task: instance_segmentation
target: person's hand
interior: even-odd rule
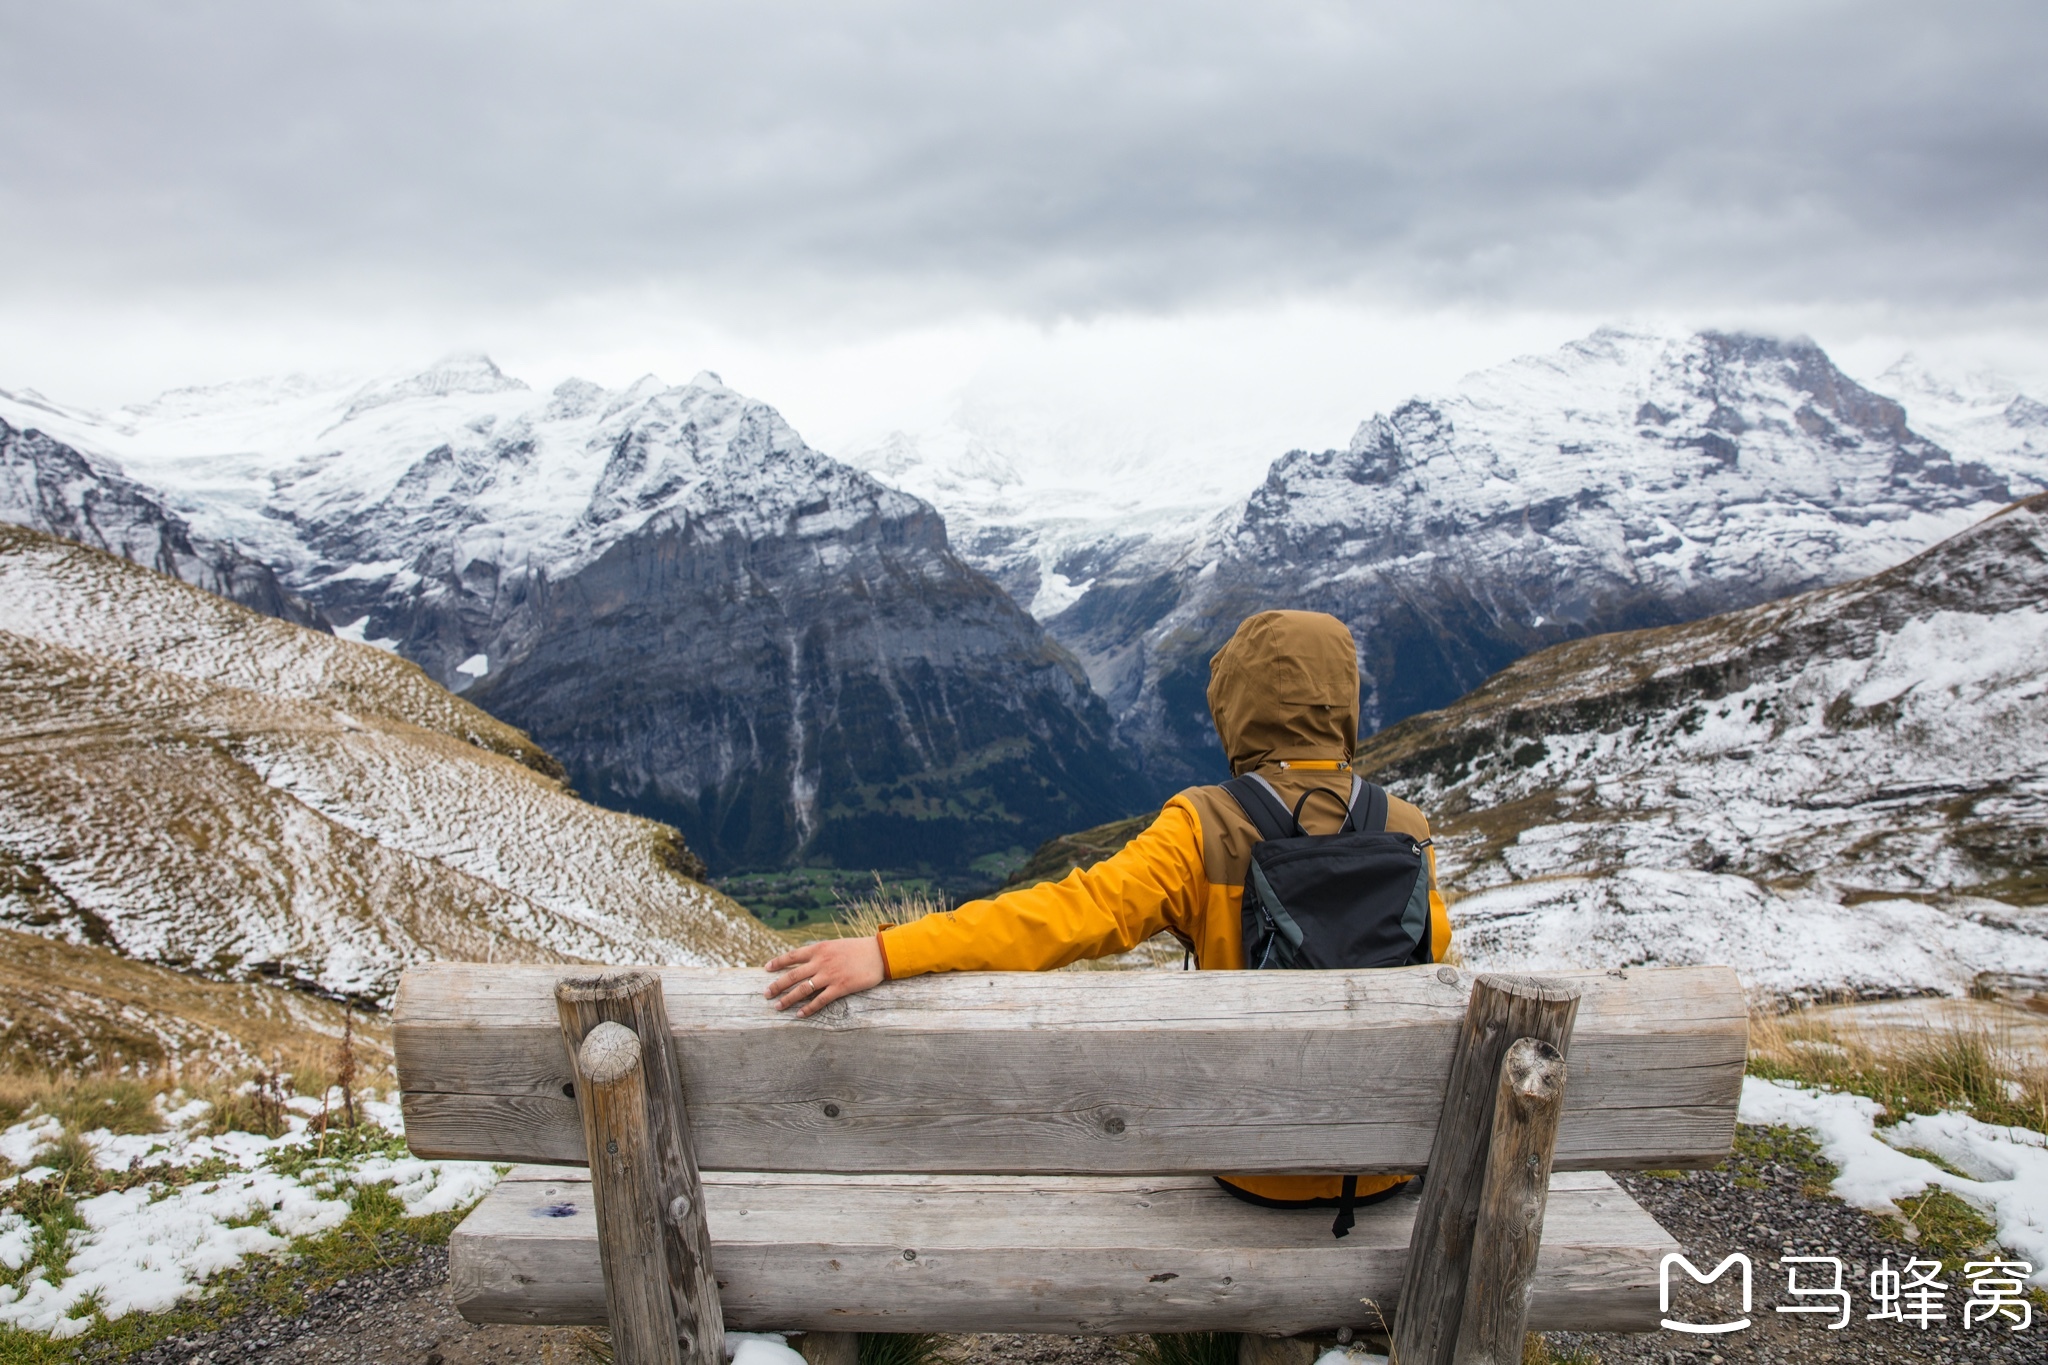
[[[876,936],[860,938],[829,939],[807,944],[772,959],[766,970],[780,973],[763,992],[782,1011],[798,1005],[798,1016],[809,1016],[834,1000],[873,988],[885,979],[884,959]]]

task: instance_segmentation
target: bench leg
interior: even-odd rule
[[[577,1084],[588,1150],[609,1324],[615,1358],[622,1365],[682,1365],[676,1320],[669,1298],[659,1225],[654,1216],[658,1199],[646,1105],[646,1092],[641,1043],[634,1032],[615,1022],[601,1022],[582,1039],[577,1055]]]
[[[858,1365],[858,1334],[851,1332],[807,1332],[796,1340],[795,1348],[809,1365]]]
[[[1567,1053],[1578,1005],[1578,989],[1533,978],[1486,974],[1475,979],[1456,1048],[1411,1239],[1409,1258],[1392,1332],[1392,1357],[1402,1365],[1454,1365],[1472,1277],[1474,1243],[1485,1184],[1503,1067],[1510,1047],[1523,1038],[1547,1044],[1561,1056]],[[1481,1295],[1497,1296],[1498,1284],[1481,1284]],[[1547,1182],[1549,1152],[1546,1146],[1542,1161]]]
[[[1484,1183],[1481,1193],[1468,1281],[1453,1365],[1516,1365],[1522,1359],[1530,1288],[1536,1270],[1558,1124],[1566,1083],[1566,1063],[1552,1045],[1529,1037],[1514,1042],[1502,1063]]]
[[[591,1170],[603,1269],[619,1365],[674,1361],[682,1365],[724,1365],[723,1324],[700,1180],[688,1129],[679,1065],[663,1002],[660,977],[646,970],[558,981],[555,995],[563,1037],[572,1060]],[[609,1105],[606,1084],[585,1073],[582,1054],[596,1033],[615,1030],[633,1040],[635,1103],[637,1114],[620,1133],[600,1134],[594,1125],[601,1106]],[[650,1344],[647,1355],[630,1354],[621,1343],[620,1322],[625,1303],[658,1300],[662,1314],[648,1317],[646,1332],[667,1331],[667,1351]],[[654,1264],[631,1272],[647,1284],[614,1284],[614,1253],[645,1238],[654,1242]],[[630,1176],[630,1186],[615,1181]]]

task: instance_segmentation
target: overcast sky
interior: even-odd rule
[[[542,383],[575,369],[607,382],[709,366],[823,428],[852,429],[848,406],[922,402],[981,368],[1032,356],[1049,372],[1147,371],[1180,354],[1205,393],[1235,364],[1254,400],[1347,411],[1616,318],[1800,329],[1869,364],[1899,343],[2048,374],[2048,4],[2015,3],[1319,3],[1173,4],[647,3],[0,0],[0,383],[105,403],[179,383],[299,367],[379,370],[480,346]]]

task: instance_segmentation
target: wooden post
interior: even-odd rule
[[[857,1365],[859,1334],[851,1332],[814,1332],[806,1333],[797,1339],[794,1347],[809,1365]]]
[[[1579,998],[1578,989],[1533,978],[1489,974],[1476,977],[1456,1047],[1411,1238],[1409,1257],[1392,1332],[1392,1359],[1396,1365],[1452,1365],[1469,1281],[1473,1246],[1502,1065],[1510,1046],[1518,1039],[1533,1037],[1567,1056]]]
[[[1566,1083],[1566,1063],[1555,1047],[1535,1038],[1522,1038],[1510,1046],[1500,1072],[1491,1136],[1465,1298],[1454,1358],[1455,1365],[1518,1365],[1522,1361],[1529,1303],[1540,1247],[1553,1154]]]
[[[622,1024],[600,1022],[582,1040],[576,1056],[577,1084],[591,1160],[592,1194],[599,1231],[599,1251],[615,1358],[623,1365],[679,1365],[678,1335],[669,1296],[657,1218],[658,1196],[652,1137],[648,1125],[642,1046],[636,1035]]]
[[[684,1365],[724,1365],[723,1324],[698,1169],[688,1127],[681,1079],[658,976],[650,971],[632,971],[558,982],[555,992],[563,1037],[576,1064],[577,1086],[594,1186],[598,1185],[599,1156],[610,1156],[591,1131],[593,1105],[585,1093],[580,1051],[588,1035],[607,1022],[631,1031],[639,1045],[643,1119],[648,1137],[643,1165],[649,1173],[652,1193],[634,1217],[649,1236],[657,1236],[661,1255],[653,1270],[659,1277],[677,1356],[648,1356],[649,1360],[677,1359]],[[607,1224],[602,1194],[595,1197],[602,1250],[612,1242],[615,1223]],[[611,1261],[604,1259],[608,1303],[614,1303]],[[620,1345],[618,1358],[622,1363],[634,1361]]]

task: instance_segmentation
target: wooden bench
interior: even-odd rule
[[[662,968],[592,979],[561,967],[442,965],[407,972],[396,1003],[395,1040],[409,1144],[421,1156],[521,1163],[451,1237],[451,1279],[463,1316],[477,1322],[611,1323],[619,1361],[714,1362],[723,1329],[809,1332],[807,1358],[850,1359],[854,1332],[983,1331],[1077,1334],[1212,1330],[1246,1333],[1246,1359],[1307,1359],[1287,1339],[1330,1329],[1390,1330],[1402,1365],[1518,1357],[1523,1329],[1644,1330],[1656,1327],[1658,1262],[1677,1245],[1602,1171],[1714,1165],[1730,1152],[1747,1042],[1746,998],[1730,970],[1692,967],[1476,980],[1450,967],[1348,972],[961,974],[889,984],[798,1021],[765,1005],[759,972]],[[1351,1235],[1333,1238],[1331,1210],[1272,1211],[1230,1199],[1210,1174],[1424,1171],[1424,1188],[1360,1210]]]

